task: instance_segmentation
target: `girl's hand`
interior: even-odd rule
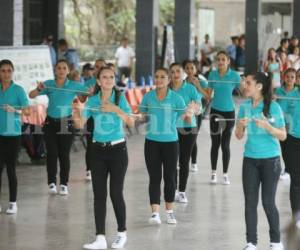
[[[246,128],[248,124],[249,120],[248,118],[241,118],[243,119],[239,119],[237,123],[237,127],[238,126],[242,128]]]
[[[36,88],[38,92],[43,91],[41,90],[45,89],[45,86],[43,82],[37,82],[37,88]]]
[[[103,104],[102,102],[101,111],[105,113],[111,112],[116,113],[117,113],[119,109],[119,107],[114,104],[113,104],[109,102],[104,102]]]
[[[271,126],[268,120],[264,118],[260,119],[254,119],[255,122],[257,127],[264,129],[268,130],[267,129]]]
[[[3,109],[7,112],[12,113],[16,112],[17,110],[13,107],[7,104],[8,105],[4,105]]]
[[[88,96],[93,96],[94,94],[95,88],[96,87],[92,86],[88,89]]]

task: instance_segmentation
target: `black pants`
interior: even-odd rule
[[[90,158],[91,151],[91,147],[93,139],[93,132],[92,132],[94,128],[94,121],[92,117],[91,117],[87,120],[86,127],[86,135],[87,145],[85,157],[86,163],[86,171],[92,170],[91,169],[91,161],[90,163],[91,156]]]
[[[126,78],[130,78],[131,72],[131,68],[129,67],[120,67],[118,68],[119,74],[120,79],[122,79],[122,76],[125,76]]]
[[[290,174],[291,181],[290,188],[290,196],[291,208],[294,214],[299,211],[300,211],[300,139],[292,136],[288,135],[286,142],[287,150],[287,162],[288,170]]]
[[[109,147],[103,147],[96,143],[91,144],[91,161],[92,181],[94,196],[94,210],[96,229],[96,235],[101,234],[105,234],[106,203],[107,195],[107,181],[109,175],[110,177],[110,195],[117,221],[118,225],[118,232],[122,232],[126,231],[126,207],[123,195],[123,189],[125,176],[128,164],[128,156],[126,144],[125,142]]]
[[[285,168],[285,172],[289,173],[288,166],[288,162],[287,164],[288,159],[287,144],[287,140],[283,141],[280,141],[281,150],[282,156],[284,162]]]
[[[243,161],[243,171],[242,175],[243,179],[243,187],[245,199],[245,210],[246,232],[247,241],[257,245],[257,208],[259,196],[259,189],[261,184],[262,190],[261,194],[262,198],[262,204],[267,217],[270,229],[269,231],[271,243],[280,243],[280,233],[279,214],[275,202],[276,191],[281,169],[279,157],[264,159],[254,159],[245,157]]]
[[[178,142],[158,142],[146,139],[145,144],[144,150],[145,160],[150,180],[149,184],[149,188],[150,204],[160,204],[161,188],[160,190],[161,185],[162,175],[163,173],[164,185],[164,196],[165,202],[169,203],[174,202],[175,192],[176,188],[175,181],[175,175],[177,166],[178,158]]]
[[[211,149],[211,164],[212,170],[217,170],[218,155],[219,149],[221,145],[222,153],[223,169],[223,173],[227,173],[229,165],[230,157],[230,143],[232,132],[235,122],[236,121],[216,121],[215,118],[235,119],[235,111],[229,112],[223,112],[216,110],[212,108],[210,115],[210,132],[212,144]]]
[[[201,114],[196,117],[197,121],[197,134],[196,138],[195,143],[192,150],[191,159],[192,164],[196,164],[197,162],[197,151],[198,153],[197,146],[197,138],[202,122],[203,117],[202,114]]]
[[[59,160],[60,166],[60,184],[64,185],[68,184],[70,168],[70,152],[73,140],[73,123],[70,117],[59,119],[54,119],[48,116],[46,119],[45,124],[43,128],[44,133],[44,137],[47,151],[47,166],[48,180],[48,184],[57,182],[56,178],[57,172],[57,160]]]
[[[176,186],[180,192],[185,192],[187,184],[189,173],[189,163],[191,158],[192,150],[196,141],[198,132],[197,127],[192,127],[194,128],[179,128],[178,130],[179,146],[179,184],[178,186],[177,184],[177,170],[176,173]]]
[[[0,193],[1,195],[2,177],[2,173],[4,166],[6,166],[9,186],[9,201],[12,202],[16,202],[17,196],[17,184],[16,167],[16,163],[18,155],[18,153],[21,141],[21,136],[0,136]]]

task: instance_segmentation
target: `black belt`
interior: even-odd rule
[[[94,144],[99,146],[102,147],[111,147],[122,144],[126,142],[125,139],[121,139],[119,140],[107,142],[101,142],[93,141]]]

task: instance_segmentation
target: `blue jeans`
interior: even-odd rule
[[[268,220],[269,225],[270,241],[274,243],[280,243],[280,231],[279,214],[275,202],[276,191],[279,178],[281,171],[280,158],[278,157],[263,159],[256,159],[244,157],[243,164],[243,187],[245,199],[245,209],[246,231],[247,242],[251,242],[253,244],[257,244],[257,209],[259,194],[260,183],[262,187],[262,204]]]

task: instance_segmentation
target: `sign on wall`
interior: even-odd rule
[[[0,47],[0,60],[7,59],[11,60],[13,63],[15,68],[14,75],[14,82],[22,86],[25,90],[27,94],[33,89],[36,88],[38,81],[43,81],[54,78],[49,48],[46,46],[40,45],[42,46],[33,46],[11,47]],[[41,96],[36,98],[31,102],[43,104],[48,104],[48,100],[46,96]]]

